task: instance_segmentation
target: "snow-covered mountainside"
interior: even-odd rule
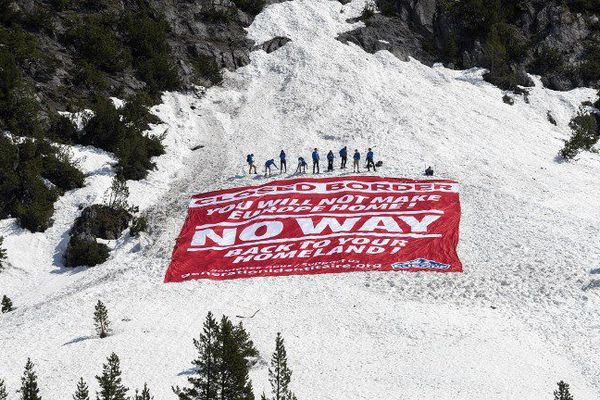
[[[257,315],[242,319],[265,361],[273,350],[275,334],[280,330],[286,340],[295,391],[299,399],[549,399],[558,380],[568,381],[577,400],[600,398],[600,246],[600,156],[588,152],[572,163],[558,162],[555,157],[570,132],[568,123],[584,100],[596,100],[595,90],[582,89],[561,93],[535,86],[527,101],[519,96],[513,106],[503,103],[503,92],[482,80],[483,70],[457,71],[399,60],[385,51],[370,55],[357,46],[340,43],[335,36],[361,25],[345,21],[362,13],[363,0],[344,5],[331,0],[295,0],[266,7],[249,28],[249,36],[259,44],[280,35],[292,40],[274,53],[254,52],[249,65],[227,75],[224,84],[201,95],[167,93],[154,111],[165,123],[152,128],[155,133],[166,133],[167,154],[156,159],[158,168],[144,181],[130,183],[131,201],[148,215],[152,231],[137,240],[126,235],[114,244],[110,260],[95,268],[64,269],[61,257],[79,206],[100,203],[112,179],[111,156],[92,148],[72,148],[88,175],[85,188],[67,193],[58,201],[54,225],[47,232],[32,234],[17,227],[13,220],[0,220],[0,236],[4,236],[10,266],[0,274],[0,293],[12,298],[17,310],[0,316],[0,370],[13,400],[27,356],[36,363],[43,399],[69,399],[81,375],[96,390],[95,378],[110,352],[120,355],[125,384],[132,388],[148,383],[157,399],[173,399],[172,385],[185,385],[196,352],[192,344],[208,311],[233,317]],[[274,158],[283,147],[291,157],[308,156],[311,148],[338,150],[342,145],[360,149],[372,146],[384,163],[381,175],[416,178],[430,164],[438,176],[460,181],[463,213],[459,251],[466,272],[459,274],[360,273],[163,284],[163,279],[175,239],[184,220],[188,200],[194,193],[262,182],[245,174],[245,155],[252,151],[259,160]],[[106,303],[115,333],[100,340],[93,333],[92,312],[98,299]],[[268,389],[267,363],[258,363],[251,374],[256,394]],[[556,127],[547,120],[548,110],[559,123]]]

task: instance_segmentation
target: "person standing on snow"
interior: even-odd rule
[[[298,160],[298,166],[295,174],[306,173],[306,170],[307,164],[303,157],[299,157]]]
[[[274,159],[270,159],[272,160],[268,160],[265,164],[265,177],[271,175],[271,167],[278,169],[275,163]]]
[[[315,148],[312,154],[313,166],[313,174],[318,173],[316,174],[320,173],[319,164],[320,157],[318,152],[317,148]]]
[[[328,154],[327,153],[328,166],[327,170],[328,172],[332,172],[334,169],[334,155],[333,151],[330,150]]]
[[[367,168],[370,173],[370,169],[372,166],[375,173],[376,171],[376,167],[374,161],[374,154],[371,148],[369,148],[368,151],[366,158],[367,162]]]
[[[280,173],[287,172],[286,157],[286,153],[283,151],[285,150],[281,150],[279,157],[280,159]]]
[[[347,158],[347,148],[345,145],[339,152],[339,153],[341,160],[341,169],[345,169],[346,168]]]
[[[248,154],[247,157],[247,162],[249,166],[249,174],[252,174],[253,169],[254,171],[254,173],[257,174],[256,166],[254,164],[254,154]]]
[[[353,158],[354,161],[353,166],[353,172],[361,173],[360,172],[360,168],[359,170],[361,156],[358,150],[356,148]]]

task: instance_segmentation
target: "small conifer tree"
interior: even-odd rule
[[[129,191],[127,184],[125,180],[118,177],[115,177],[107,194],[107,205],[114,209],[122,209],[127,210],[129,207],[128,203]]]
[[[103,364],[103,370],[102,375],[96,377],[97,380],[101,391],[96,393],[96,400],[128,400],[127,394],[128,388],[122,384],[120,366],[120,361],[118,357],[114,352],[107,358],[107,364]]]
[[[107,337],[110,332],[110,323],[108,319],[108,312],[105,305],[99,300],[95,307],[94,318],[94,322],[96,331],[99,337],[103,338]]]
[[[74,395],[73,396],[73,400],[90,400],[89,395],[89,390],[87,385],[83,379],[84,378],[80,378],[79,382],[78,382],[76,391]]]
[[[187,378],[192,387],[179,389],[179,387],[173,388],[180,400],[190,400],[194,399],[211,400],[217,399],[218,389],[219,357],[218,338],[219,340],[219,324],[210,311],[207,316],[203,327],[203,331],[200,335],[199,339],[193,339],[194,345],[198,351],[198,358],[192,362],[196,370],[196,376]]]
[[[225,400],[254,400],[252,386],[249,376],[249,362],[243,353],[250,351],[256,351],[254,348],[250,349],[245,348],[248,344],[248,336],[244,329],[240,324],[236,328],[227,317],[223,315],[220,325],[218,342],[219,352],[219,379],[218,377],[220,399]],[[241,329],[244,332],[237,332]]]
[[[140,394],[136,388],[136,391],[133,400],[153,400],[154,398],[150,393],[149,388],[148,388],[146,383],[144,383],[144,386]]]
[[[1,311],[2,313],[6,313],[10,312],[14,310],[12,301],[11,300],[8,296],[4,295],[3,296],[1,303]]]
[[[4,268],[4,262],[6,261],[7,257],[6,251],[3,247],[3,241],[4,239],[1,235],[0,237],[0,270],[1,272]]]
[[[563,381],[559,381],[561,382],[558,382],[558,388],[554,393],[554,400],[573,400],[573,396],[570,394],[569,385]]]
[[[8,396],[5,384],[3,379],[0,379],[0,400],[7,400]]]
[[[287,356],[284,344],[284,341],[280,333],[277,333],[276,342],[276,347],[271,359],[271,367],[268,371],[269,375],[269,379],[272,389],[272,400],[295,400],[296,396],[290,390],[289,385],[291,380],[292,372],[287,365]]]
[[[41,400],[37,380],[37,376],[34,370],[34,365],[29,358],[26,363],[24,373],[21,379],[21,388],[17,391],[20,395],[20,400]]]

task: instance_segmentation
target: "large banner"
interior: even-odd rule
[[[229,279],[268,276],[349,272],[358,271],[416,271],[461,272],[462,267],[456,252],[459,236],[460,208],[457,182],[435,180],[425,181],[367,176],[353,176],[316,179],[305,178],[270,182],[260,186],[242,187],[196,195],[190,202],[187,218],[177,241],[166,276],[165,282],[177,282],[194,279]]]

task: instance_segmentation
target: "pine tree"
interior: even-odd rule
[[[28,358],[25,368],[23,376],[21,379],[21,388],[16,392],[20,393],[20,400],[41,400],[41,396],[39,394],[39,390],[37,380],[37,376],[34,370],[34,364]]]
[[[100,338],[106,338],[110,332],[110,323],[108,319],[108,312],[104,304],[99,300],[95,307],[94,318],[94,322],[96,331]]]
[[[118,357],[114,352],[107,358],[107,364],[103,364],[103,371],[101,376],[95,376],[101,389],[96,395],[97,400],[127,400],[128,398],[126,394],[128,390],[122,383],[121,379],[120,362]]]
[[[569,390],[569,385],[563,381],[559,381],[561,382],[558,382],[558,390],[554,391],[554,400],[573,400],[573,398]]]
[[[154,398],[150,393],[149,388],[148,388],[146,383],[144,383],[144,386],[141,392],[141,394],[139,394],[137,388],[133,399],[134,400],[153,400]]]
[[[2,271],[4,267],[4,262],[7,258],[6,251],[3,247],[3,241],[4,239],[1,235],[0,238],[0,271]]]
[[[197,376],[188,378],[188,382],[193,386],[181,389],[177,387],[173,389],[178,396],[180,400],[216,400],[218,393],[219,352],[218,346],[219,330],[219,325],[211,312],[209,312],[204,323],[203,330],[198,339],[194,339],[194,345],[198,351],[198,358],[191,363],[195,366]]]
[[[242,325],[235,327],[227,317],[223,315],[220,325],[218,342],[219,352],[219,398],[222,400],[254,400],[251,382],[248,373],[249,373],[250,361],[246,359],[245,353],[250,353],[255,354],[256,350],[253,347]]]
[[[127,201],[129,196],[129,190],[127,184],[125,180],[118,177],[115,177],[107,194],[108,197],[107,202],[108,206],[114,209],[120,209],[127,210],[129,206]]]
[[[73,400],[89,400],[89,390],[87,385],[83,379],[84,378],[80,378],[77,387],[75,394],[73,396]]]
[[[295,400],[296,398],[294,394],[290,391],[289,385],[291,380],[292,372],[287,365],[287,356],[284,344],[284,341],[280,333],[277,333],[276,342],[276,347],[271,359],[271,368],[269,368],[269,379],[272,389],[272,400]]]
[[[5,295],[4,294],[1,303],[1,311],[2,313],[6,313],[10,312],[14,310],[12,301]]]
[[[0,379],[0,400],[7,400],[8,396],[5,385],[4,380]]]

